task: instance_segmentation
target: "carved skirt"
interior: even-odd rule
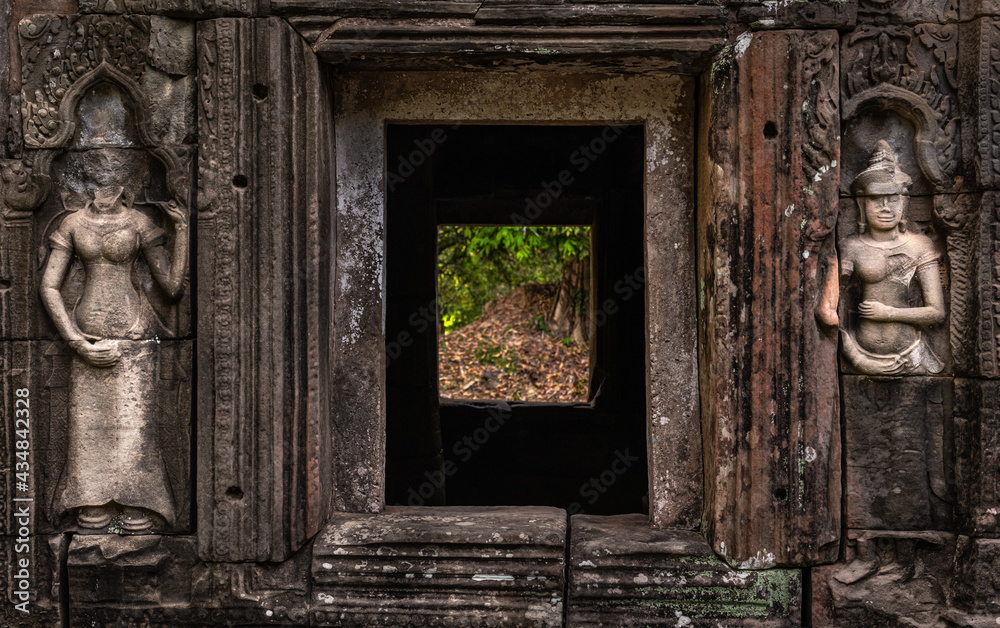
[[[872,375],[896,375],[921,373],[938,374],[943,370],[944,366],[918,331],[916,341],[900,353],[883,355],[873,353],[864,349],[849,332],[844,331],[841,335],[842,343],[842,351],[853,367],[863,374]]]
[[[62,490],[57,498],[56,513],[83,506],[101,506],[112,500],[120,505],[144,508],[159,514],[171,526],[175,515],[172,495],[157,435],[156,381],[157,365],[157,343],[147,341],[117,340],[122,359],[111,368],[94,367],[74,354],[70,371],[68,431],[68,450]]]

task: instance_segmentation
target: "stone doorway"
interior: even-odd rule
[[[387,399],[385,353],[389,328],[386,278],[391,268],[391,218],[385,205],[389,199],[387,127],[417,125],[458,125],[575,127],[642,126],[640,183],[635,184],[637,213],[641,213],[643,264],[647,292],[641,370],[644,416],[650,499],[649,516],[657,525],[693,526],[700,520],[702,491],[701,442],[698,408],[695,290],[694,195],[694,81],[688,77],[663,75],[616,76],[559,74],[504,74],[363,72],[343,75],[334,87],[338,234],[358,234],[339,246],[336,288],[336,352],[351,356],[350,367],[337,376],[338,386],[346,395],[334,419],[343,433],[352,435],[335,461],[340,478],[359,478],[337,488],[347,509],[376,510],[385,502],[386,408],[378,399]],[[538,182],[553,176],[545,172],[530,175]],[[425,393],[429,404],[437,402],[436,392]]]

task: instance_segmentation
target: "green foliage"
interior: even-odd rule
[[[500,345],[487,340],[480,339],[477,346],[473,351],[473,357],[479,362],[484,365],[491,365],[496,366],[510,373],[515,373],[519,365],[520,358],[516,351],[510,348],[506,348]]]
[[[585,258],[590,252],[590,228],[577,226],[550,227],[546,226],[441,226],[438,235],[438,304],[445,333],[478,319],[485,305],[497,297],[507,294],[519,286],[528,283],[555,283],[560,281],[563,263],[572,258]]]
[[[544,316],[538,315],[531,320],[529,327],[537,331],[544,332],[542,333],[550,334],[551,332],[550,328],[546,321]]]

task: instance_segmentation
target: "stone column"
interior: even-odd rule
[[[333,504],[332,466],[336,457],[330,431],[331,394],[332,280],[335,261],[332,104],[326,72],[297,33],[282,20],[226,18],[198,23],[199,102],[198,283],[200,337],[198,351],[198,555],[207,560],[284,561],[318,531]]]
[[[836,31],[790,31],[744,33],[715,63],[703,85],[699,193],[701,380],[703,431],[705,439],[706,531],[713,548],[731,564],[749,568],[812,564],[836,558],[840,529],[840,440],[836,329],[818,313],[831,300],[824,283],[833,269],[834,250],[831,235],[836,221],[839,172],[838,48]]]

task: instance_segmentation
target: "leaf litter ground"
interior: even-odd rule
[[[501,399],[509,401],[586,402],[589,368],[589,346],[577,345],[549,333],[545,320],[555,293],[555,285],[526,284],[489,303],[479,319],[442,337],[439,342],[439,358],[440,396],[453,399]]]

